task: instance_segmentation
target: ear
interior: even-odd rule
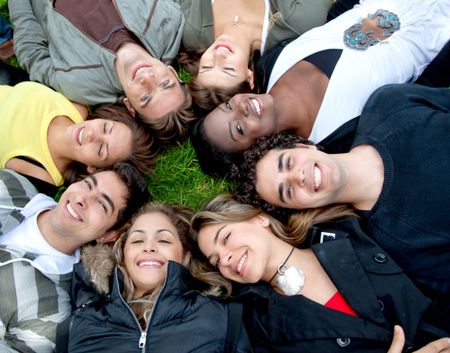
[[[87,166],[87,170],[89,174],[92,174],[96,169],[95,167],[91,166]]]
[[[251,89],[253,90],[254,88],[254,72],[250,69],[248,69],[247,72],[247,80]]]
[[[270,226],[270,222],[267,216],[263,214],[259,215],[257,217],[258,222],[264,227],[266,227]]]
[[[123,100],[123,102],[131,115],[134,118],[136,114],[136,113],[135,109],[134,109],[129,101],[129,99],[125,97]]]
[[[294,146],[301,148],[306,148],[310,149],[317,150],[317,146],[316,145],[312,145],[300,143],[298,143]]]
[[[183,82],[179,76],[178,75],[176,71],[171,65],[167,65],[168,69],[173,73],[180,83],[184,83]]]
[[[118,238],[119,232],[114,230],[115,231],[110,231],[106,232],[103,236],[97,239],[96,238],[97,243],[104,243],[113,242]]]

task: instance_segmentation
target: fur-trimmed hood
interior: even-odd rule
[[[115,265],[112,251],[113,243],[101,243],[94,245],[89,245],[82,248],[81,253],[81,261],[93,287],[101,294],[106,294],[110,293],[110,288],[111,278]]]

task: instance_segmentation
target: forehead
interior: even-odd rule
[[[173,111],[178,111],[185,101],[186,99],[184,90],[182,85],[177,78],[175,84],[172,88],[159,90],[154,96],[149,104],[144,108],[140,108],[137,104],[135,109],[143,116],[145,121],[150,122],[155,122],[162,119],[165,115]]]
[[[144,227],[150,229],[152,228],[157,229],[163,228],[171,230],[177,230],[167,215],[159,211],[152,211],[138,216],[132,224],[131,229],[140,228]]]
[[[91,175],[85,179],[93,181],[95,186],[97,187],[99,191],[107,195],[116,203],[120,206],[125,203],[128,195],[128,190],[125,184],[121,179],[115,172],[111,171],[104,171]]]

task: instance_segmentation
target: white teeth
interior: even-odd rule
[[[237,273],[240,274],[242,267],[247,258],[247,254],[244,254],[241,259],[237,267]]]
[[[81,218],[71,206],[70,204],[67,204],[66,208],[72,217],[78,220],[81,220]]]
[[[262,116],[261,115],[261,108],[258,100],[254,99],[251,99],[250,101],[257,113],[258,117]]]
[[[321,174],[320,169],[316,166],[314,166],[314,190],[316,191],[320,188],[321,184]]]
[[[157,261],[149,260],[151,261],[143,261],[138,263],[139,268],[140,267],[147,266],[161,266],[162,264],[161,262]]]
[[[82,142],[82,137],[84,132],[84,128],[82,128],[78,136],[78,142],[81,146]]]
[[[146,69],[146,67],[142,67],[140,68],[136,71],[136,75],[134,76],[138,76],[140,73],[141,72]]]

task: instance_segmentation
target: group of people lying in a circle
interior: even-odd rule
[[[258,0],[96,1],[9,0],[8,7],[14,31],[14,53],[32,81],[0,86],[1,131],[5,131],[0,147],[0,277],[5,285],[0,286],[0,350],[7,352],[303,352],[450,352],[450,221],[449,151],[450,111],[450,0],[310,0]],[[204,173],[231,179],[236,186],[232,193],[213,198],[197,213],[185,206],[151,202],[145,179],[164,145],[190,137]],[[175,58],[194,75],[190,83],[183,83],[171,65]],[[68,186],[56,203],[52,198],[62,184]]]

